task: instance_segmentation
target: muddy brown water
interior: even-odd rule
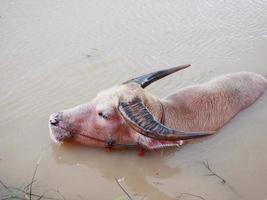
[[[169,149],[146,153],[144,157],[137,157],[137,150],[107,152],[103,149],[88,148],[69,144],[61,146],[53,145],[49,137],[47,123],[50,113],[74,106],[88,101],[96,95],[98,91],[124,81],[134,76],[160,69],[190,62],[192,67],[151,85],[148,90],[161,98],[187,85],[202,83],[218,75],[244,70],[267,74],[267,2],[263,0],[237,1],[122,1],[114,1],[32,0],[0,0],[0,159],[0,180],[11,186],[19,187],[30,182],[37,159],[41,158],[33,189],[37,193],[58,187],[61,193],[68,199],[97,199],[112,200],[126,197],[116,183],[115,178],[125,178],[121,183],[134,199],[165,199],[170,200],[179,199],[202,199],[185,193],[190,193],[208,200],[232,200],[236,199],[257,200],[267,199],[267,132],[266,128],[267,110],[267,92],[256,103],[238,115],[214,136],[184,146],[180,149]],[[228,184],[223,184],[214,176],[204,176],[210,172],[203,166],[202,161],[208,161],[212,169],[226,180]],[[4,189],[1,185],[0,191],[3,195]]]

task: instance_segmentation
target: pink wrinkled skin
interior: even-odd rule
[[[51,115],[49,120],[50,136],[54,142],[61,143],[67,140],[88,146],[101,147],[113,146],[117,148],[138,147],[149,149],[156,149],[166,147],[179,146],[183,144],[183,141],[169,141],[153,139],[142,135],[131,128],[125,121],[118,110],[118,105],[120,100],[129,101],[137,96],[144,101],[149,110],[159,122],[164,114],[164,124],[168,127],[178,130],[189,131],[215,131],[219,129],[234,117],[237,113],[246,108],[258,99],[267,87],[267,79],[261,75],[250,72],[239,72],[218,77],[206,83],[187,87],[180,90],[174,94],[160,100],[150,94],[136,83],[132,83],[123,85],[117,85],[101,92],[91,101],[85,104]],[[55,126],[52,123],[56,115],[60,115],[60,122]],[[163,106],[164,112],[160,109],[160,102]]]

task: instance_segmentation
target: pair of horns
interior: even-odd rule
[[[140,98],[136,97],[132,101],[128,102],[119,102],[119,110],[122,115],[126,121],[133,129],[142,134],[149,137],[160,140],[170,140],[174,141],[179,140],[185,140],[197,138],[206,136],[211,134],[206,132],[185,132],[176,130],[169,128],[157,121],[147,108],[144,103]],[[139,84],[143,88],[144,88],[153,82],[173,73],[186,68],[191,65],[183,65],[177,67],[171,68],[164,70],[154,72],[135,78],[123,83],[124,84],[133,82]]]

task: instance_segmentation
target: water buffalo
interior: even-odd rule
[[[160,71],[153,72],[130,80],[106,90],[102,91],[91,101],[73,108],[52,114],[49,119],[50,136],[52,140],[58,143],[68,140],[85,145],[99,147],[140,147],[146,149],[155,149],[174,146],[180,146],[183,141],[202,137],[210,135],[219,129],[235,116],[239,112],[253,103],[267,89],[267,79],[262,75],[250,72],[241,72],[220,76],[206,83],[187,87],[163,99],[158,99],[143,89],[150,84],[168,75],[188,67],[191,65],[180,66]]]

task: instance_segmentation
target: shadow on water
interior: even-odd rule
[[[126,185],[126,189],[131,195],[136,196],[147,197],[150,199],[159,199],[172,200],[176,198],[170,196],[160,189],[159,187],[165,184],[160,181],[174,176],[180,172],[180,167],[171,167],[167,164],[169,159],[172,157],[177,149],[171,149],[152,152],[146,152],[143,157],[139,157],[136,150],[115,150],[111,152],[106,152],[101,149],[95,149],[83,147],[82,148],[72,144],[67,144],[62,146],[53,145],[53,155],[57,164],[66,165],[75,165],[79,164],[85,166],[90,169],[99,171],[104,178],[115,183],[115,178],[123,178],[124,180],[121,184]],[[57,159],[63,155],[64,154],[64,159]],[[158,181],[152,181],[154,180],[160,180]]]

